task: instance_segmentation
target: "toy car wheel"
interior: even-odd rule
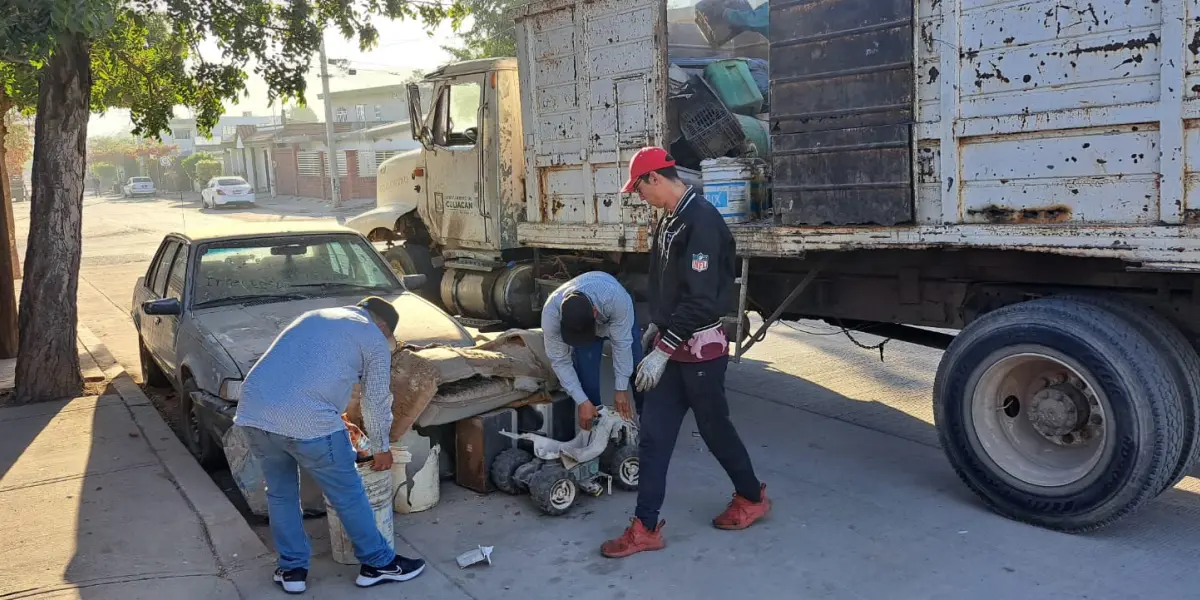
[[[549,466],[537,472],[529,483],[531,497],[542,512],[550,516],[558,516],[566,513],[572,506],[578,495],[577,485],[562,466]]]
[[[518,448],[510,448],[500,453],[492,463],[490,473],[493,482],[498,489],[506,493],[515,495],[521,492],[520,486],[515,477],[518,468],[533,460],[533,456],[527,452]]]
[[[640,467],[640,463],[637,445],[623,445],[614,451],[605,469],[608,474],[612,476],[614,485],[620,489],[630,491],[638,490]]]

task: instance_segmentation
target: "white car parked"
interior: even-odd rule
[[[155,185],[152,179],[148,177],[131,177],[123,187],[123,193],[124,197],[148,196],[153,196],[156,192]]]
[[[255,195],[250,185],[242,177],[232,176],[219,176],[211,179],[201,193],[204,208],[214,208],[234,204],[255,205]]]

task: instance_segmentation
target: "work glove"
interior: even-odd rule
[[[645,357],[638,365],[635,383],[637,391],[644,392],[656,386],[661,379],[667,365],[670,355],[661,349],[655,348],[652,352]]]
[[[646,329],[640,341],[643,355],[649,354],[658,331],[658,327],[654,323],[650,323]]]

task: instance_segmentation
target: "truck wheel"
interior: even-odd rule
[[[1153,310],[1123,299],[1094,295],[1064,295],[1058,297],[1090,303],[1119,316],[1137,327],[1143,335],[1156,344],[1160,356],[1166,359],[1173,375],[1176,388],[1180,391],[1183,414],[1183,437],[1181,455],[1162,491],[1172,488],[1187,476],[1200,458],[1200,356],[1181,331],[1167,319]]]
[[[1162,490],[1180,460],[1184,431],[1184,415],[1179,390],[1173,380],[1170,362],[1132,322],[1093,304],[1065,299],[1039,299],[1001,308],[968,325],[949,346],[938,368],[934,386],[935,418],[943,451],[960,478],[995,511],[1010,518],[1061,531],[1078,532],[1100,528],[1133,511]]]
[[[190,377],[184,382],[180,396],[181,417],[180,422],[185,445],[201,465],[206,468],[216,467],[224,457],[223,450],[205,427],[196,407],[192,401],[190,394],[198,389],[195,383]]]
[[[575,482],[561,465],[550,465],[537,472],[531,480],[529,485],[531,497],[542,512],[550,516],[559,516],[566,513],[572,506],[578,495],[578,489]]]
[[[433,266],[431,253],[428,247],[417,245],[405,244],[391,247],[383,255],[393,270],[399,275],[422,274],[426,275],[426,283],[419,289],[414,292],[441,308],[440,289],[443,271]]]
[[[493,482],[498,489],[506,493],[514,495],[521,493],[520,487],[514,477],[518,468],[532,461],[533,457],[530,453],[518,448],[510,448],[500,453],[494,460],[491,466],[490,472]]]
[[[618,447],[610,454],[606,454],[602,463],[602,469],[613,478],[614,485],[620,489],[628,491],[637,491],[639,482],[640,464],[637,445],[626,444]]]
[[[171,388],[170,380],[165,373],[154,360],[148,349],[145,345],[144,341],[139,335],[139,349],[141,368],[141,373],[143,384],[151,387],[160,388]]]

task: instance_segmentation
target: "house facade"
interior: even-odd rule
[[[172,144],[178,147],[180,156],[186,156],[198,152],[219,152],[223,144],[236,138],[238,126],[269,127],[280,123],[279,116],[257,116],[244,112],[242,116],[226,115],[221,117],[209,136],[200,137],[195,118],[176,118],[169,121],[169,132],[162,134],[162,141],[167,144]]]

